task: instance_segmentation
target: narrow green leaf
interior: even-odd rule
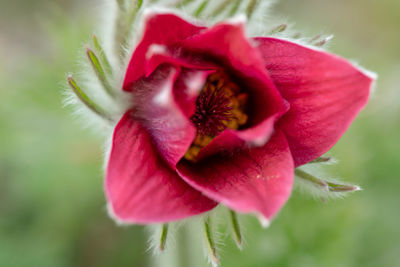
[[[352,192],[361,190],[362,189],[358,186],[354,185],[347,185],[330,182],[327,182],[327,183],[329,187],[329,191],[332,192]]]
[[[99,54],[101,61],[103,64],[107,73],[110,75],[113,73],[111,65],[104,51],[104,50],[100,44],[98,39],[96,35],[93,35],[93,42],[94,46]]]
[[[87,94],[83,91],[72,77],[73,76],[68,76],[67,79],[69,85],[75,94],[82,102],[85,105],[91,110],[98,115],[108,120],[109,121],[113,121],[110,117],[102,108],[89,98]]]
[[[238,11],[240,6],[241,0],[236,0],[233,4],[233,5],[229,13],[229,16],[234,16]]]
[[[329,192],[344,193],[357,191],[361,190],[360,186],[344,184],[333,182],[323,180],[312,175],[299,169],[296,169],[295,172],[296,176],[303,179],[308,181],[316,185]]]
[[[320,40],[321,36],[322,35],[318,35],[316,36],[309,41],[311,43],[315,46],[323,46],[329,42],[327,41],[330,41],[331,40],[333,36],[332,35],[324,37],[321,39]]]
[[[213,264],[217,266],[219,261],[217,253],[216,245],[214,241],[211,226],[211,220],[209,216],[205,217],[203,223],[204,229],[205,239],[207,247],[207,250],[209,254],[210,260],[211,260]]]
[[[310,42],[312,42],[316,41],[321,38],[321,34],[318,34],[316,35],[312,38],[311,38]]]
[[[143,0],[138,0],[137,4],[137,8],[140,9],[143,3]]]
[[[209,2],[208,0],[204,0],[195,11],[194,14],[195,17],[199,17],[206,7]]]
[[[319,157],[310,162],[308,163],[322,163],[331,161],[333,159],[330,157]]]
[[[320,46],[318,47],[324,46],[327,42],[328,40],[325,38],[321,40],[314,43],[313,45],[316,46]]]
[[[229,211],[231,224],[234,236],[234,239],[239,249],[243,248],[242,247],[242,236],[239,222],[237,216],[237,215],[234,211],[230,210]]]
[[[161,232],[159,245],[159,249],[160,251],[164,251],[166,247],[166,245],[168,234],[169,224],[164,224],[160,227],[162,227]]]
[[[246,14],[249,19],[253,16],[252,15],[260,1],[258,0],[250,0],[250,1],[246,9]]]
[[[215,17],[222,13],[228,6],[232,1],[233,0],[224,0],[226,1],[221,1],[219,5],[216,7],[211,15],[213,17]]]
[[[282,24],[280,25],[279,25],[270,30],[269,34],[276,34],[282,32],[286,30],[287,26],[286,24]]]
[[[191,3],[192,2],[194,1],[192,0],[179,0],[181,1],[176,1],[178,2],[174,5],[177,7],[183,7]]]
[[[86,50],[88,58],[98,78],[103,86],[105,90],[110,96],[114,97],[115,95],[114,91],[112,87],[109,83],[104,70],[98,58],[94,52],[89,48],[86,49],[88,50]]]

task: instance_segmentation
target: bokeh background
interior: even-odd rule
[[[100,7],[100,0],[0,0],[0,267],[28,267],[104,266],[129,267],[163,266],[163,258],[154,260],[148,251],[147,232],[142,226],[119,227],[107,216],[102,186],[102,141],[97,135],[83,127],[62,104],[62,90],[66,72],[77,70],[77,55],[96,27],[96,16]],[[320,266],[400,266],[400,87],[400,0],[337,0],[285,0],[277,5],[274,12],[296,23],[296,28],[309,35],[321,33],[332,33],[336,36],[330,46],[331,51],[352,59],[379,74],[377,86],[369,104],[349,130],[331,152],[341,163],[326,167],[331,175],[360,184],[365,189],[346,198],[324,202],[296,191],[269,229],[262,229],[256,220],[247,216],[242,218],[246,234],[246,247],[239,253],[230,238],[226,236],[222,252],[222,266],[242,267],[287,266],[305,267]],[[180,258],[181,266],[209,266],[205,263],[199,243],[178,235],[177,247],[193,246],[199,250]]]

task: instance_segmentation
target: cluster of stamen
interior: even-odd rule
[[[231,81],[225,73],[219,71],[209,76],[196,102],[196,109],[194,114],[192,115],[191,120],[197,128],[197,132],[196,137],[191,146],[183,157],[186,159],[195,162],[198,154],[202,148],[206,146],[218,135],[227,128],[236,130],[243,126],[247,123],[248,118],[245,112],[248,96],[238,85]]]

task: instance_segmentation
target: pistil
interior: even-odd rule
[[[248,118],[245,111],[248,100],[248,95],[235,83],[230,80],[228,75],[221,71],[217,71],[209,76],[196,102],[196,109],[194,114],[192,115],[191,120],[197,128],[197,132],[196,137],[191,146],[183,157],[186,159],[195,162],[198,154],[202,148],[206,146],[217,136],[227,128],[236,130],[243,126],[247,123]]]

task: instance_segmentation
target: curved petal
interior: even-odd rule
[[[197,163],[192,163],[183,160],[179,162],[177,169],[182,178],[192,186],[207,196],[226,205],[234,210],[241,212],[254,212],[259,214],[264,217],[269,219],[277,213],[289,197],[292,188],[294,172],[293,160],[285,137],[279,130],[272,137],[268,143],[262,147],[247,149],[228,156],[217,155]]]
[[[146,56],[145,69],[144,77],[147,77],[153,73],[160,65],[167,64],[176,67],[195,70],[202,70],[204,71],[209,70],[213,70],[217,69],[217,66],[211,62],[207,62],[198,58],[194,55],[190,55],[184,56],[178,53],[173,53],[163,48],[151,49],[156,45],[151,45]],[[157,44],[156,47],[160,47]]]
[[[125,79],[123,85],[123,89],[126,91],[132,91],[131,84],[141,77],[145,75],[146,65],[146,55],[149,51],[150,46],[158,45],[158,48],[166,49],[171,45],[173,45],[180,41],[200,32],[204,27],[199,27],[189,23],[177,16],[172,14],[148,14],[145,20],[144,34],[142,38],[135,50],[132,56],[127,69]]]
[[[216,206],[215,202],[207,198],[184,182],[174,171],[170,169],[160,157],[151,142],[150,136],[142,125],[132,117],[131,112],[127,112],[123,117],[116,127],[113,138],[112,148],[107,169],[105,185],[105,190],[111,211],[118,220],[131,223],[153,223],[166,222],[181,219],[207,211]]]
[[[283,114],[289,110],[289,105],[285,100],[285,109],[283,109],[281,113],[278,113],[272,116],[265,120],[261,123],[253,127],[247,129],[241,130],[237,130],[225,129],[221,134],[217,136],[206,146],[200,150],[196,160],[201,160],[218,153],[224,153],[222,154],[230,153],[243,147],[260,147],[266,144],[274,131],[274,125],[277,119]]]
[[[196,158],[196,161],[200,161],[207,158],[217,154],[230,154],[239,149],[243,148],[246,144],[244,140],[237,135],[237,131],[229,130],[231,129],[227,129],[217,136],[206,146],[202,148]]]
[[[278,128],[283,130],[287,138],[296,166],[304,164],[320,156],[330,149],[344,133],[359,112],[367,102],[373,78],[347,61],[337,56],[321,51],[311,49],[288,41],[272,38],[255,38],[259,49],[263,56],[265,67],[281,94],[290,104],[290,110],[279,121]]]
[[[189,148],[196,135],[196,129],[185,115],[174,98],[174,85],[181,71],[178,69],[164,65],[156,70],[147,78],[142,78],[132,85],[136,87],[133,93],[133,99],[135,110],[135,116],[143,125],[148,131],[151,136],[155,146],[172,169],[183,156]]]

